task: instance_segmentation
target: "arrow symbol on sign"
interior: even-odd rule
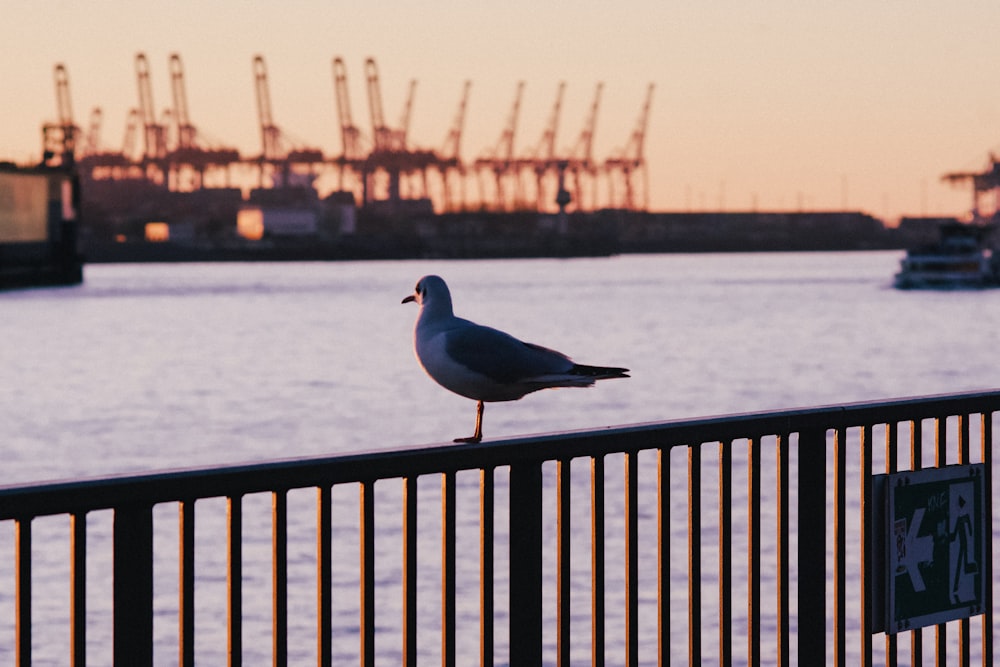
[[[922,592],[927,589],[918,567],[919,563],[933,561],[933,537],[929,536],[917,537],[922,520],[925,512],[925,508],[916,508],[914,512],[905,540],[906,545],[905,556],[900,564],[904,566],[911,580],[912,585],[915,592]]]

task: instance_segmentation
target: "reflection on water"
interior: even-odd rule
[[[89,266],[79,288],[0,293],[0,449],[7,483],[297,457],[446,441],[469,430],[473,403],[444,391],[423,375],[411,353],[414,310],[398,305],[421,275],[438,272],[451,286],[457,314],[567,352],[576,359],[631,367],[633,378],[587,390],[546,391],[490,408],[487,438],[708,415],[988,388],[997,385],[994,357],[1000,330],[1000,291],[900,293],[889,287],[898,253],[795,254],[638,256],[573,260]],[[198,663],[218,664],[225,652],[225,502],[210,500],[197,505]],[[306,490],[289,496],[291,662],[314,660],[315,492]],[[248,664],[270,656],[270,628],[270,499],[265,494],[245,499],[244,634]],[[67,519],[57,517],[36,522],[35,617],[44,619],[35,657],[60,663],[65,655]],[[438,479],[421,479],[420,580],[422,593],[420,659],[438,659],[439,516],[435,508]],[[589,657],[589,467],[574,465],[573,551],[574,661]],[[176,506],[157,507],[157,661],[173,661],[176,653]],[[93,663],[105,662],[110,570],[103,548],[110,536],[110,515],[90,515],[89,614],[94,629],[88,638]],[[393,482],[378,484],[377,579],[398,579],[400,489]],[[334,583],[337,660],[357,660],[357,598],[349,566]],[[336,489],[335,563],[357,563],[356,488]],[[385,585],[376,601],[380,664],[398,663],[399,589]],[[478,478],[459,476],[459,539],[478,545]],[[478,595],[459,611],[460,652],[478,652]],[[686,583],[674,586],[672,636],[679,655],[686,654]],[[608,638],[621,636],[622,578],[608,573]],[[614,458],[607,460],[609,517],[620,516],[622,467]],[[656,654],[651,612],[640,620],[643,662]],[[680,505],[671,519],[671,534],[681,553],[686,547],[686,513]],[[498,580],[497,644],[506,643],[505,580]],[[671,484],[684,495],[686,453],[673,452]],[[0,587],[0,618],[13,619],[10,585]],[[717,564],[705,562],[705,598],[715,595]],[[643,609],[655,608],[655,580],[641,583]],[[478,570],[459,571],[459,585],[476,587]],[[671,573],[684,582],[687,556],[676,556]],[[652,510],[641,515],[643,534],[656,534]],[[709,511],[702,543],[718,542]],[[0,546],[11,554],[12,530],[4,526]],[[655,559],[655,543],[643,542],[641,560]],[[609,519],[608,538],[619,540],[621,524]],[[708,508],[715,491],[709,474],[703,494]],[[8,562],[0,564],[1,580],[12,581]],[[734,576],[734,608],[744,584]],[[710,656],[718,648],[706,637],[704,650]],[[0,641],[0,663],[11,653]],[[546,614],[554,616],[553,601],[546,597]],[[735,535],[734,555],[746,549]],[[609,642],[609,659],[621,652]]]

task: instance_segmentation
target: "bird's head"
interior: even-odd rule
[[[414,293],[404,298],[401,303],[415,302],[421,306],[437,307],[451,309],[451,301],[450,292],[444,280],[437,275],[429,275],[421,278],[416,284]]]

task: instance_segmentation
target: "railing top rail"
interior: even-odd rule
[[[730,441],[739,439],[909,421],[963,414],[983,414],[1000,410],[1000,390],[857,403],[651,423],[520,437],[477,444],[420,446],[334,456],[289,459],[238,465],[222,466],[0,487],[0,520],[105,509],[123,505],[147,505],[182,500],[243,495],[253,493],[504,466],[529,461],[566,460],[579,457]]]

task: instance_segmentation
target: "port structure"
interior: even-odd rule
[[[72,103],[69,88],[69,79],[67,70],[64,64],[60,63],[55,66],[54,75],[57,109],[57,120],[53,122],[45,122],[42,127],[43,163],[50,167],[61,166],[71,166],[75,158],[77,138],[81,131],[74,121],[72,109]]]
[[[973,221],[977,222],[988,217],[995,217],[996,213],[1000,211],[1000,160],[995,154],[990,153],[987,166],[983,171],[975,172],[968,171],[944,173],[942,180],[953,185],[970,187],[972,199],[970,213]],[[991,191],[994,195],[994,200],[992,204],[992,211],[985,210],[982,201],[983,196]]]
[[[518,150],[518,128],[526,84],[519,81],[497,143],[469,161],[462,159],[463,139],[472,84],[464,80],[452,123],[440,148],[421,147],[409,136],[418,83],[410,79],[398,123],[391,125],[384,110],[379,72],[374,57],[363,61],[370,126],[364,130],[355,123],[349,95],[347,67],[342,56],[333,58],[333,81],[341,147],[339,154],[327,156],[322,149],[294,137],[274,120],[266,63],[262,55],[253,55],[252,70],[261,142],[260,153],[251,156],[209,138],[191,119],[181,56],[174,52],[167,59],[173,105],[158,112],[152,95],[151,68],[145,53],[135,56],[138,104],[128,112],[120,150],[101,146],[102,108],[93,107],[86,133],[74,122],[67,69],[61,62],[55,68],[57,119],[43,124],[43,162],[48,165],[76,164],[84,184],[99,183],[95,189],[106,193],[122,182],[144,191],[188,192],[211,189],[316,189],[321,178],[331,192],[350,193],[359,206],[391,213],[431,210],[437,212],[486,211],[586,212],[604,208],[644,210],[648,207],[648,175],[644,150],[654,86],[650,83],[636,124],[623,147],[604,160],[595,159],[593,150],[604,83],[598,83],[580,134],[569,148],[559,150],[558,136],[566,84],[560,81],[540,139],[526,149]]]

